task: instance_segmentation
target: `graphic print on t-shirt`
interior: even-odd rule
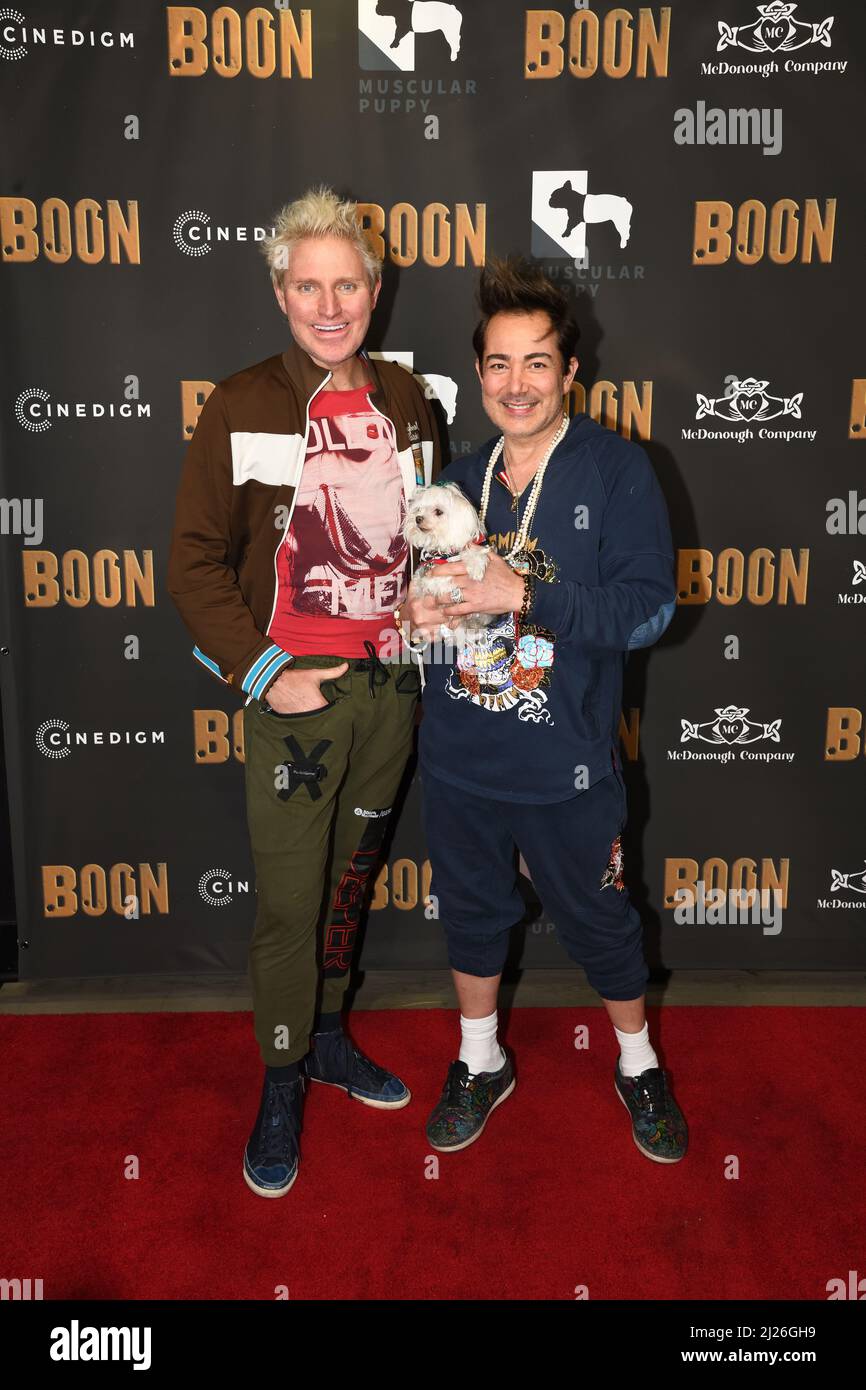
[[[455,666],[446,678],[445,690],[454,699],[469,699],[481,708],[497,712],[517,708],[519,720],[553,725],[546,690],[554,660],[554,635],[534,625],[517,630],[515,613],[507,613],[499,616],[475,638],[463,645]],[[512,532],[505,536],[489,535],[489,539],[499,553],[507,553],[516,538]],[[531,538],[527,547],[531,558],[537,544]]]
[[[277,639],[287,625],[295,629],[299,620],[327,625],[329,619],[375,623],[388,619],[404,595],[408,547],[402,535],[405,501],[393,426],[387,418],[370,410],[365,391],[324,393],[314,403],[319,409],[336,408],[340,413],[311,418],[306,455],[291,525],[278,556],[279,597],[270,634]]]

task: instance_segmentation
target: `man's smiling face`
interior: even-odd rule
[[[295,342],[320,366],[330,371],[354,357],[363,344],[381,286],[378,280],[371,290],[361,256],[355,246],[345,238],[329,237],[306,238],[296,244],[290,255],[290,263],[274,293],[286,317]]]
[[[563,368],[556,336],[548,314],[539,309],[530,313],[502,312],[491,317],[486,329],[483,361],[475,364],[482,387],[482,403],[487,414],[507,438],[528,439],[546,433],[562,413],[564,392],[570,387],[578,364],[574,357]]]

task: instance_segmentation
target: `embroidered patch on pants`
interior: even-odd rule
[[[320,740],[306,755],[294,736],[290,735],[283,740],[294,758],[278,765],[276,769],[278,775],[276,796],[281,800],[288,801],[299,788],[305,785],[312,801],[320,800],[322,792],[318,784],[327,776],[327,768],[320,760],[331,745],[332,740]]]
[[[626,886],[623,879],[623,853],[620,834],[612,843],[608,865],[601,879],[600,888],[604,889],[612,885],[619,891],[623,891]]]

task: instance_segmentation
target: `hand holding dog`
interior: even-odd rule
[[[436,573],[438,578],[451,578],[463,595],[463,602],[457,603],[446,601],[440,609],[445,619],[455,619],[472,612],[479,611],[494,614],[517,612],[522,608],[524,592],[523,578],[513,570],[501,556],[491,551],[484,577],[478,582],[470,578],[465,564],[459,561],[445,563],[437,566]]]
[[[439,482],[418,490],[410,500],[403,530],[407,542],[421,551],[421,563],[410,584],[409,615],[419,637],[429,640],[437,635],[436,629],[450,628],[457,641],[465,641],[491,622],[493,617],[522,606],[523,584],[485,542],[478,512],[457,483]],[[453,590],[460,589],[459,603],[454,601]],[[483,605],[489,596],[492,606]]]
[[[445,621],[441,602],[432,594],[417,595],[410,592],[400,611],[399,621],[404,622],[408,621],[412,641],[419,640],[433,641],[439,634],[439,628]]]

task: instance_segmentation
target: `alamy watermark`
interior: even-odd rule
[[[448,630],[443,623],[436,637],[428,640],[413,638],[410,644],[404,634],[395,629],[385,629],[381,635],[378,658],[385,665],[411,662],[413,658],[423,654],[424,662],[436,666],[456,665],[464,647],[464,643],[455,641],[452,632],[446,637],[443,632]]]
[[[782,893],[777,889],[740,888],[726,891],[720,888],[707,889],[703,880],[697,880],[695,893],[691,887],[679,887],[673,894],[677,906],[674,910],[674,919],[678,924],[735,925],[762,924],[764,935],[778,935],[782,929]]]
[[[0,535],[23,535],[25,545],[40,545],[43,538],[43,499],[20,498],[0,498]]]

